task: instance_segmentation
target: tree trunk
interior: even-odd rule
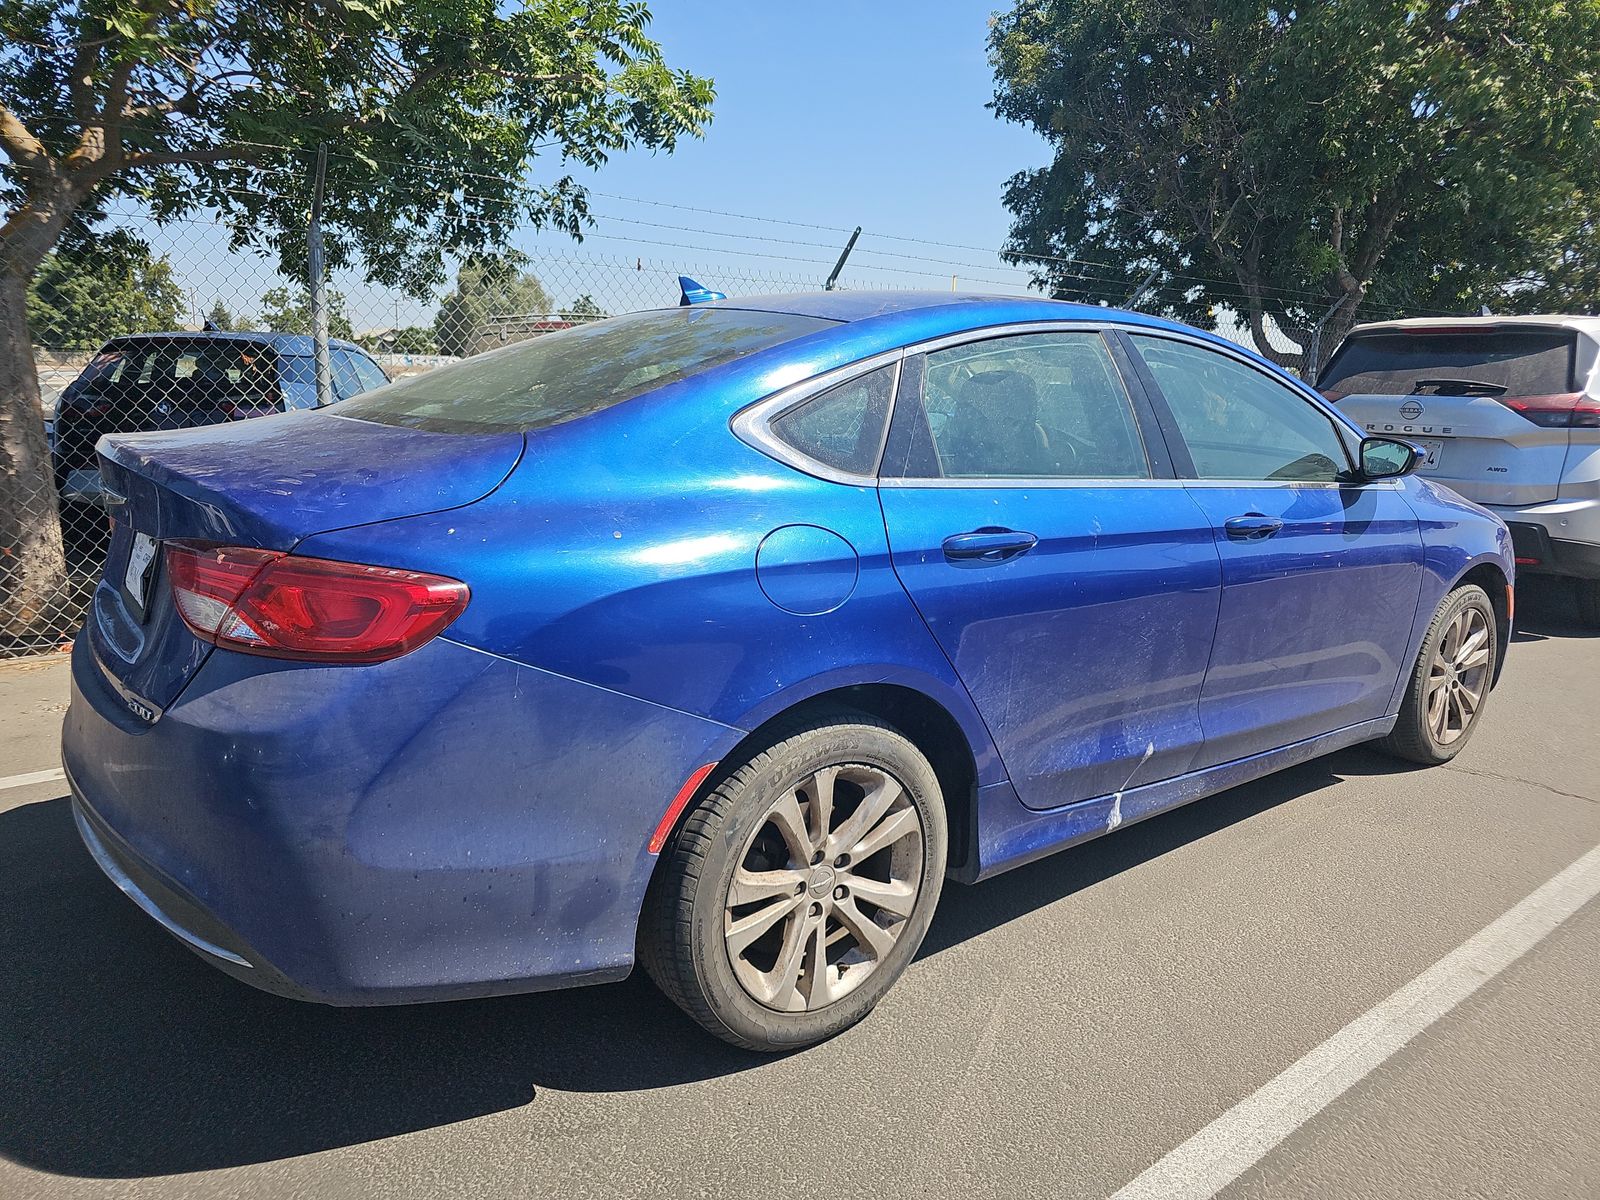
[[[0,637],[31,639],[46,636],[52,607],[65,596],[66,575],[56,491],[42,415],[38,379],[27,318],[27,276],[0,265]]]

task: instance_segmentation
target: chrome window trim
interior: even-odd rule
[[[903,362],[908,357],[967,343],[1038,332],[1097,332],[1118,327],[1115,322],[1074,319],[1069,320],[1014,322],[980,327],[934,337],[878,353],[790,385],[756,401],[737,412],[730,422],[730,430],[742,441],[770,458],[816,478],[849,486],[878,486],[882,457],[894,419]],[[871,475],[863,475],[842,471],[814,459],[786,443],[770,429],[771,422],[823,392],[892,363],[896,366],[888,415],[878,449],[878,460]]]
[[[734,415],[729,427],[741,441],[774,460],[818,479],[856,487],[973,487],[1040,488],[1107,487],[1308,488],[1352,488],[1399,490],[1401,481],[1306,481],[1131,478],[1098,479],[1057,477],[885,478],[877,474],[895,416],[903,364],[908,357],[971,343],[1033,333],[1118,331],[1130,336],[1144,335],[1188,343],[1238,362],[1305,400],[1332,423],[1334,429],[1359,439],[1366,436],[1304,382],[1290,377],[1287,381],[1265,369],[1241,347],[1219,344],[1185,332],[1118,321],[1075,319],[996,324],[945,334],[872,355],[802,380],[749,404]],[[825,391],[893,363],[895,369],[888,414],[878,448],[878,465],[872,475],[844,472],[809,457],[774,435],[769,423]],[[1135,422],[1142,440],[1146,434],[1135,412]],[[1121,379],[1121,367],[1113,361]]]
[[[1315,489],[1400,490],[1399,480],[1356,481],[1223,480],[1212,480],[1126,477],[1105,479],[1052,477],[1031,478],[982,476],[965,478],[882,478],[877,482],[880,487],[909,488],[943,488],[962,487],[1044,489],[1079,488],[1148,488]]]

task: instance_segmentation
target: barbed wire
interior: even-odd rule
[[[951,249],[990,255],[1001,261],[985,264],[894,252],[858,243],[854,254],[893,257],[936,265],[954,266],[963,271],[1013,270],[1031,277],[1024,283],[971,276],[976,281],[1009,286],[1032,287],[1032,268],[1007,259],[1044,267],[1056,278],[1106,286],[1094,289],[1107,297],[1126,285],[1130,265],[1071,256],[986,247],[862,228],[863,237],[944,250]],[[585,187],[587,195],[643,206],[754,223],[847,235],[853,228],[630,195]],[[610,214],[591,214],[601,219],[743,241],[765,241],[835,251],[838,245],[726,230],[709,230]],[[1328,307],[1334,298],[1324,290],[1263,284],[1253,289],[1264,298],[1316,310]],[[1173,286],[1193,285],[1246,299],[1244,286],[1206,273],[1164,271],[1159,279]],[[530,200],[539,194],[540,187],[489,172],[453,169],[447,173],[449,180],[478,179],[501,185],[511,182]],[[350,162],[371,163],[411,173],[418,171],[417,163],[330,149],[329,157]],[[1375,315],[1460,315],[1447,310],[1366,303],[1363,309]],[[229,143],[294,159],[309,157],[311,150],[241,139]],[[456,189],[462,199],[503,201],[504,196]],[[266,173],[289,174],[291,166],[252,163],[250,168]],[[641,243],[705,251],[703,247],[636,238]],[[242,198],[254,193],[223,189],[223,193]],[[1115,273],[1114,279],[1088,273],[1095,271]],[[619,238],[587,231],[584,236]]]

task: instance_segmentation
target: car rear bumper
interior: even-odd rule
[[[638,914],[655,860],[645,847],[657,820],[688,772],[732,746],[737,731],[439,640],[377,668],[309,667],[217,651],[153,725],[128,713],[80,637],[74,648],[72,698],[62,748],[80,834],[102,870],[144,910],[192,950],[235,977],[277,994],[338,1005],[369,1005],[489,995],[616,980],[631,970]]]

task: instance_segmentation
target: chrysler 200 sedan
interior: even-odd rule
[[[1513,562],[1507,528],[1485,510],[1414,472],[1420,448],[1362,432],[1297,380],[1220,338],[1136,314],[1038,300],[931,294],[832,293],[687,304],[554,333],[316,410],[217,427],[104,438],[100,466],[116,523],[109,560],[75,654],[63,753],[81,836],[100,865],[154,919],[213,965],[263,989],[341,1006],[466,997],[619,980],[638,962],[706,1030],[742,1046],[776,1051],[824,1039],[866,1015],[916,955],[947,877],[967,884],[1231,786],[1358,742],[1428,764],[1455,756],[1479,723],[1511,632]]]

